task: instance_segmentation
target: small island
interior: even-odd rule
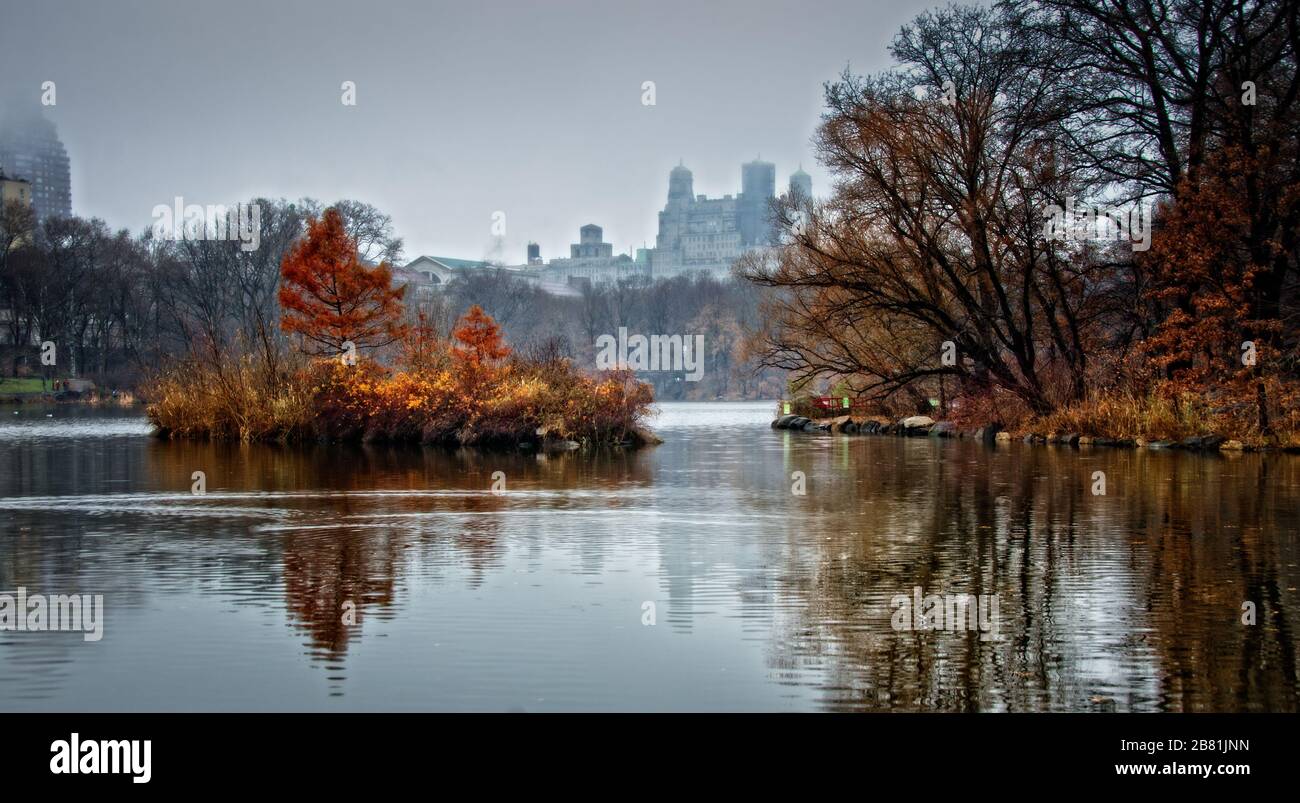
[[[309,223],[306,235],[286,254],[281,267],[279,331],[266,324],[231,348],[198,337],[187,353],[163,366],[143,386],[148,418],[160,437],[285,442],[330,441],[379,441],[564,451],[590,445],[634,446],[660,442],[643,424],[654,400],[650,387],[623,368],[586,375],[564,357],[542,348],[523,355],[506,345],[498,324],[477,305],[470,307],[446,337],[420,315],[408,321],[402,302],[406,287],[394,287],[387,263],[371,266],[362,261],[337,209],[331,209]]]

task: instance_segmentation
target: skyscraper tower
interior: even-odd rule
[[[771,244],[776,233],[771,221],[771,203],[775,196],[775,164],[756,160],[742,165],[742,191],[737,203],[737,219],[742,245],[747,246]]]
[[[789,190],[791,195],[806,199],[811,198],[812,192],[812,185],[810,175],[803,171],[801,165],[798,170],[790,176],[789,183]]]
[[[39,220],[53,215],[71,216],[70,168],[67,153],[57,134],[56,126],[44,116],[39,106],[10,103],[0,110],[0,165],[8,176],[25,179],[31,183],[31,207]]]

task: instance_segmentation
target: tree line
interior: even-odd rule
[[[360,263],[377,265],[401,262],[404,247],[388,215],[365,203],[345,199],[328,207],[312,198],[293,201],[258,198],[259,248],[245,251],[238,240],[173,239],[109,228],[102,220],[52,217],[37,223],[28,207],[11,202],[0,215],[0,310],[7,310],[0,333],[3,374],[89,377],[102,387],[130,388],[168,360],[193,356],[213,360],[254,352],[270,363],[284,349],[282,265],[304,241],[312,221],[323,221],[329,208],[337,211]],[[595,340],[622,327],[639,334],[705,335],[705,369],[700,382],[684,382],[681,371],[643,374],[661,399],[767,398],[782,395],[781,371],[753,369],[747,334],[758,326],[760,290],[751,284],[694,276],[578,285],[573,296],[551,296],[534,284],[496,268],[463,273],[437,294],[417,294],[409,287],[400,300],[406,326],[422,326],[447,339],[460,315],[476,304],[492,316],[519,351],[542,359],[566,358],[585,371],[596,371]],[[41,364],[39,342],[56,344],[57,365]],[[379,358],[395,348],[396,337],[364,345]]]
[[[325,206],[316,200],[253,199],[260,209],[259,248],[244,251],[239,241],[157,237],[151,228],[135,235],[125,229],[113,231],[103,220],[53,216],[37,222],[30,207],[10,201],[0,213],[0,310],[4,310],[0,339],[6,375],[86,376],[102,387],[134,387],[143,375],[171,357],[194,354],[229,354],[280,338],[278,294],[282,259],[307,230],[308,221],[322,216]],[[400,257],[403,242],[393,232],[391,218],[368,204],[347,200],[336,203],[363,259],[382,260]],[[39,360],[39,343],[54,343],[56,364],[47,366]]]
[[[499,270],[467,273],[451,281],[446,293],[423,303],[436,308],[428,314],[446,330],[456,314],[472,305],[480,306],[500,324],[509,339],[521,351],[563,356],[592,371],[596,368],[596,342],[603,335],[616,336],[621,326],[631,334],[704,336],[704,371],[698,382],[685,381],[682,371],[661,371],[638,374],[640,379],[652,385],[658,400],[776,399],[785,392],[783,371],[757,366],[751,351],[750,334],[760,327],[760,300],[764,291],[752,284],[697,273],[653,280],[638,278],[575,285],[576,296],[551,296],[532,283]]]
[[[835,174],[835,191],[826,199],[787,198],[777,209],[784,245],[773,253],[749,255],[742,269],[748,280],[775,291],[765,302],[767,328],[754,342],[763,364],[792,371],[798,383],[839,383],[886,408],[924,408],[941,397],[944,413],[1012,424],[1087,405],[1106,395],[1203,399],[1209,413],[1266,436],[1296,408],[1297,257],[1300,252],[1300,81],[1296,77],[1300,24],[1296,0],[1006,0],[988,7],[955,6],[922,14],[893,39],[893,67],[870,77],[846,73],[825,87],[825,110],[815,140],[820,160]],[[1126,214],[1148,209],[1150,247],[1145,249]],[[1092,218],[1077,218],[1060,223],[1065,210],[1092,210]]]

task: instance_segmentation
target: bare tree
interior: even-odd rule
[[[847,75],[826,88],[827,111],[817,139],[820,157],[839,177],[834,196],[820,205],[790,198],[778,209],[786,243],[775,257],[753,255],[740,271],[749,280],[785,291],[773,297],[770,308],[779,321],[764,350],[764,364],[794,370],[797,378],[844,376],[861,394],[882,399],[948,375],[971,387],[1008,391],[1037,413],[1083,395],[1090,337],[1097,326],[1097,299],[1110,280],[1102,262],[1077,258],[1042,237],[1042,210],[1052,199],[1088,192],[1090,176],[1057,152],[1042,122],[1059,115],[1061,72],[1072,66],[1067,52],[1041,54],[1050,43],[1031,37],[1001,10],[953,8],[923,15],[901,31],[892,48],[898,68],[870,79]],[[945,361],[945,343],[956,347]]]

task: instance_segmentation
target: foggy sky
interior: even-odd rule
[[[544,259],[566,255],[582,223],[598,223],[617,252],[653,243],[670,169],[681,158],[694,172],[696,194],[738,194],[741,162],[757,157],[776,163],[778,193],[800,163],[812,175],[815,195],[827,192],[829,178],[814,160],[810,142],[822,109],[822,85],[848,66],[860,74],[888,67],[887,44],[902,24],[936,0],[810,0],[803,2],[672,0],[457,2],[225,0],[213,4],[167,0],[0,0],[0,97],[16,91],[39,98],[41,81],[57,83],[57,105],[44,111],[56,123],[71,160],[73,212],[137,231],[150,225],[152,208],[181,195],[187,203],[233,203],[253,196],[366,200],[392,215],[408,259],[424,254],[522,263],[526,241],[539,241]],[[506,212],[505,250],[492,253],[492,214]],[[342,81],[357,83],[357,106],[340,103]],[[656,82],[657,105],[642,106],[642,81]]]

